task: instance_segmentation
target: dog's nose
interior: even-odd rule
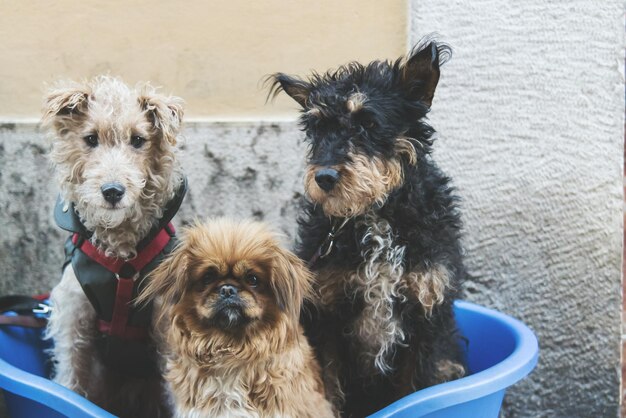
[[[122,198],[125,192],[125,187],[119,183],[115,182],[110,183],[106,183],[101,187],[101,191],[106,201],[112,204],[119,202]]]
[[[339,179],[339,173],[337,170],[330,168],[324,168],[317,171],[315,175],[315,180],[319,187],[325,191],[329,191],[332,190]]]
[[[238,292],[237,288],[231,285],[222,285],[219,289],[219,293],[222,298],[230,298],[236,296]]]

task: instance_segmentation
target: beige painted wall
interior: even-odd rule
[[[13,2],[0,2],[0,119],[38,118],[44,84],[60,78],[84,78],[107,72],[121,76],[129,83],[148,80],[187,100],[187,114],[192,117],[231,118],[281,117],[293,114],[294,105],[285,97],[272,104],[264,105],[266,93],[260,81],[264,75],[279,71],[304,75],[312,69],[324,70],[354,59],[396,58],[406,50],[408,7],[405,0],[346,0],[338,1],[274,0],[252,1],[248,0],[128,1],[87,1],[81,0],[43,1],[22,0]]]

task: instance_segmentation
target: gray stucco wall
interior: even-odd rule
[[[177,226],[210,216],[223,216],[251,217],[269,222],[285,233],[285,243],[290,246],[295,230],[296,207],[302,191],[301,183],[303,163],[304,147],[301,143],[299,130],[294,122],[275,123],[186,123],[181,160],[189,182],[189,192],[175,222]],[[35,124],[0,123],[0,225],[6,225],[0,236],[0,262],[4,276],[0,281],[0,294],[46,292],[59,279],[63,255],[62,244],[67,235],[55,226],[52,215],[57,189],[51,177],[52,172],[46,158],[47,144]]]
[[[623,50],[624,15],[623,2],[578,0],[565,2],[494,0],[416,0],[411,2],[411,40],[437,30],[454,48],[453,58],[443,69],[441,83],[433,105],[430,121],[441,132],[436,157],[453,177],[464,199],[465,243],[470,271],[477,278],[467,285],[467,298],[512,314],[530,325],[539,336],[541,351],[539,365],[531,377],[513,388],[505,399],[505,417],[549,417],[588,418],[617,416],[619,389],[622,216],[622,178],[624,105]]]
[[[463,199],[467,264],[475,279],[466,285],[467,299],[502,310],[527,322],[538,334],[542,351],[539,366],[532,376],[511,389],[505,400],[505,417],[617,417],[619,397],[620,292],[622,233],[622,173],[624,94],[623,75],[623,3],[572,1],[558,5],[536,0],[522,2],[487,0],[420,0],[411,2],[411,38],[414,42],[422,34],[437,31],[456,49],[453,59],[444,68],[430,120],[440,133],[434,157],[453,177]],[[294,232],[295,204],[302,190],[301,182],[303,146],[298,141],[301,135],[294,122],[268,123],[187,123],[183,164],[189,176],[190,191],[176,223],[212,215],[253,216],[270,222],[286,232],[289,244]],[[4,275],[0,281],[0,294],[45,292],[59,279],[63,235],[53,224],[50,212],[56,193],[45,157],[45,144],[34,123],[0,125],[0,264]]]

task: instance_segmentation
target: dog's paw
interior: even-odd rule
[[[451,281],[450,274],[447,268],[441,265],[436,265],[429,270],[422,272],[410,272],[405,275],[405,284],[409,290],[410,295],[419,301],[427,315],[431,314],[434,307],[444,301],[445,291],[450,285]]]
[[[466,369],[462,364],[447,359],[445,360],[441,360],[436,363],[436,374],[438,381],[442,383],[462,378],[466,375]]]

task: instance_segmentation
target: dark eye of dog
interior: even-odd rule
[[[362,128],[367,129],[372,129],[376,127],[376,122],[372,116],[371,115],[359,113],[356,117],[356,121]]]
[[[372,120],[369,120],[363,123],[363,127],[367,129],[371,129],[375,127],[376,126],[376,122]]]
[[[96,147],[98,144],[98,138],[96,134],[91,134],[84,137],[83,138],[83,139],[88,146],[92,148]]]
[[[212,283],[213,281],[217,279],[218,275],[217,271],[213,268],[209,268],[206,272],[202,278],[202,285],[205,287]]]
[[[249,286],[250,285],[252,287],[256,287],[258,284],[258,278],[254,275],[252,274],[248,274],[245,279]]]
[[[142,137],[138,135],[133,135],[132,137],[131,135],[131,140],[130,142],[133,147],[139,149],[137,148],[141,148],[146,141],[145,138]]]

